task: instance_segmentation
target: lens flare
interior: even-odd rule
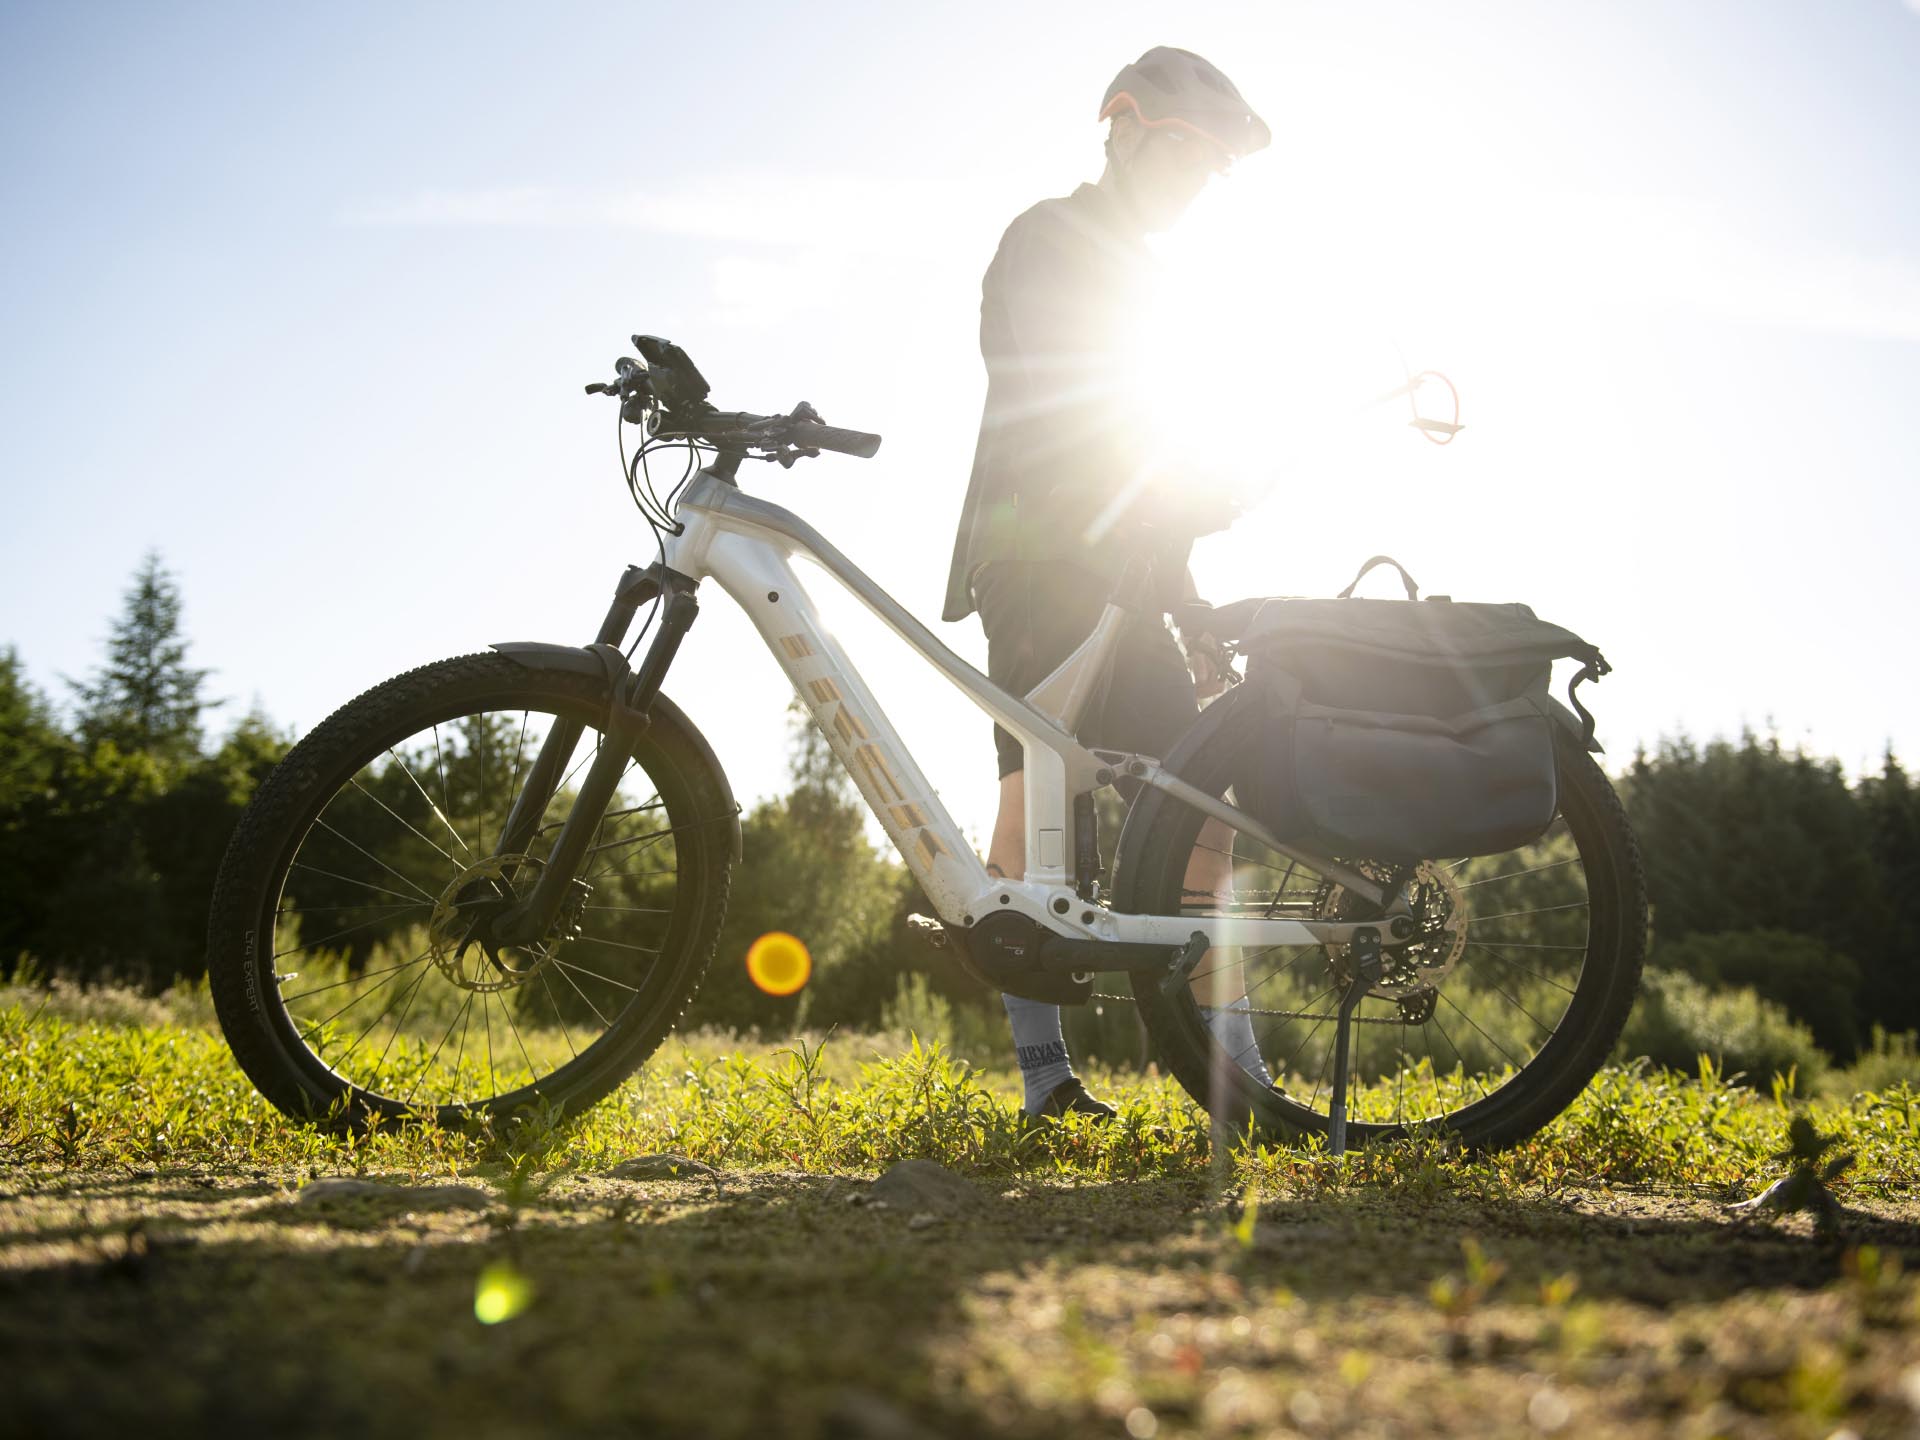
[[[476,1318],[483,1324],[494,1325],[513,1318],[526,1308],[532,1296],[532,1284],[511,1265],[502,1262],[488,1265],[482,1271],[477,1282],[474,1306]]]
[[[796,993],[809,981],[811,970],[811,959],[805,943],[785,932],[769,932],[753,942],[746,955],[746,968],[753,983],[764,992],[776,996],[788,996]]]

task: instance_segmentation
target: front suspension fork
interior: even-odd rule
[[[679,647],[697,615],[696,582],[662,567],[650,567],[651,585],[623,582],[595,643],[617,650],[646,592],[665,593],[660,625],[637,672],[622,672],[612,678],[609,712],[602,738],[571,809],[531,891],[521,902],[502,911],[492,926],[498,944],[528,944],[539,940],[550,932],[630,762],[634,744],[650,723],[650,710]],[[501,838],[500,853],[522,854],[560,781],[560,771],[585,728],[580,721],[557,721],[529,772],[528,783],[517,799]]]

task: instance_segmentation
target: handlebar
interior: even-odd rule
[[[795,444],[804,449],[826,450],[862,458],[873,458],[882,442],[882,437],[877,434],[829,426],[817,421],[797,423],[790,432]]]
[[[784,417],[719,411],[707,402],[708,385],[685,352],[669,341],[651,336],[634,336],[634,343],[649,363],[644,367],[629,356],[616,359],[617,378],[612,384],[596,382],[585,387],[588,394],[609,394],[621,399],[623,418],[636,425],[651,419],[650,432],[655,438],[696,440],[737,456],[754,452],[789,467],[796,458],[816,456],[823,450],[872,459],[883,441],[881,435],[826,425],[811,405],[803,401]]]

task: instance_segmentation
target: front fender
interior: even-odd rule
[[[566,670],[605,678],[610,694],[614,685],[629,673],[623,654],[613,645],[569,646],[543,642],[500,642],[489,648],[528,668],[548,668]],[[743,842],[739,807],[723,768],[707,739],[679,707],[663,694],[655,697],[650,713],[650,724],[664,726],[682,735],[700,762],[708,769],[724,800],[729,816],[730,851],[734,862],[742,860]]]

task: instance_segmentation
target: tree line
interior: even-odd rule
[[[243,715],[217,739],[208,738],[207,672],[189,665],[179,586],[153,553],[136,570],[98,666],[57,706],[29,683],[15,651],[0,651],[0,965],[157,987],[203,973],[206,906],[226,842],[252,791],[292,741],[260,713]],[[1891,751],[1877,774],[1851,782],[1839,763],[1749,732],[1736,739],[1668,739],[1638,754],[1616,779],[1646,861],[1655,941],[1650,965],[1713,987],[1752,991],[1806,1026],[1821,1049],[1843,1062],[1866,1045],[1874,1028],[1920,1030],[1920,793]],[[789,790],[743,815],[745,850],[717,959],[688,1023],[780,1034],[800,1023],[876,1026],[908,994],[997,1023],[997,999],[906,937],[905,915],[925,905],[906,870],[869,843],[863,808],[816,730],[795,715]],[[740,962],[753,938],[775,928],[799,935],[813,951],[816,978],[799,996],[776,999],[752,987]]]

